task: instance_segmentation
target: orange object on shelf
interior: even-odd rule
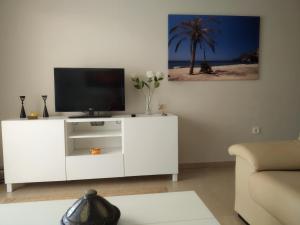
[[[101,154],[101,148],[97,147],[94,147],[90,148],[90,154],[94,155],[98,155]]]

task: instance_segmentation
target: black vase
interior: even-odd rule
[[[20,96],[21,104],[22,106],[21,107],[20,118],[26,118],[26,114],[25,110],[24,105],[25,96]]]
[[[113,205],[105,199],[100,196],[98,196],[96,190],[88,190],[85,195],[75,202],[72,207],[68,209],[61,220],[61,225],[117,225],[121,214],[119,209]]]
[[[44,104],[43,117],[46,118],[44,117],[49,117],[49,116],[46,104],[47,96],[48,95],[42,95],[42,100],[43,98]]]

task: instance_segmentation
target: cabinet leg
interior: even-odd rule
[[[13,192],[13,184],[9,184],[11,183],[7,184],[6,183],[7,188],[7,192]]]
[[[177,182],[178,180],[178,174],[173,174],[172,176],[172,180],[173,182]]]

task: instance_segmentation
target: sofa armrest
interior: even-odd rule
[[[250,143],[246,143],[233,145],[229,147],[229,154],[239,156],[247,161],[253,166],[256,171],[271,170],[300,170],[300,140],[291,140],[289,141],[264,142]]]

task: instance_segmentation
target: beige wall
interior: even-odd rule
[[[260,77],[259,81],[195,82],[172,82],[164,81],[161,88],[155,95],[154,104],[156,108],[158,102],[166,103],[170,111],[179,115],[180,162],[203,162],[232,160],[227,153],[227,147],[233,143],[259,140],[296,138],[300,129],[300,75],[298,67],[300,58],[299,0],[289,0],[164,0],[51,0],[47,1],[37,0],[0,0],[0,119],[18,116],[20,108],[18,95],[26,95],[26,111],[42,111],[41,94],[49,94],[49,112],[54,115],[53,67],[124,67],[128,76],[141,73],[147,70],[163,71],[167,74],[167,14],[176,14],[261,15],[261,52]],[[127,78],[126,93],[127,112],[143,112],[144,106],[142,97],[131,85]],[[262,127],[262,134],[257,136],[251,134],[251,128],[254,124]]]

